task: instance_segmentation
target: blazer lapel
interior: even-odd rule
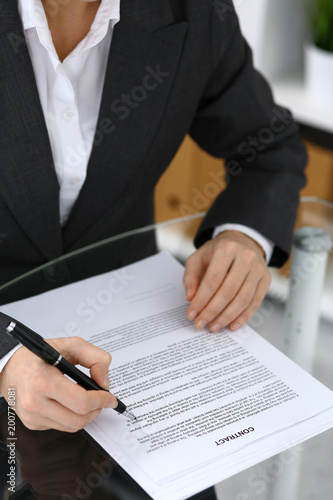
[[[48,135],[40,102],[34,74],[15,1],[2,1],[0,13],[0,129],[0,191],[2,196],[18,223],[30,239],[35,244],[46,259],[52,259],[60,255],[62,250],[59,216],[59,187],[55,172]]]
[[[115,27],[109,57],[95,140],[88,168],[87,178],[63,232],[64,244],[66,250],[79,246],[80,238],[92,229],[95,221],[103,216],[121,196],[125,188],[135,181],[135,175],[139,170],[156,133],[171,91],[179,61],[187,28],[187,22],[175,22],[175,14],[168,0],[121,0],[121,20]]]

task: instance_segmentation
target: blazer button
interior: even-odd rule
[[[55,264],[48,267],[48,268],[43,271],[45,279],[49,282],[52,283],[59,283],[64,281],[68,275],[67,267],[63,264]]]

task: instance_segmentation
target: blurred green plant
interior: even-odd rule
[[[312,32],[314,44],[319,48],[333,53],[333,0],[307,0],[306,4],[306,8],[311,30]]]

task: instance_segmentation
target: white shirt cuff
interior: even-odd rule
[[[238,224],[222,224],[224,225],[217,226],[214,231],[212,237],[216,237],[220,233],[227,230],[234,230],[242,233],[248,236],[254,240],[264,249],[266,262],[268,264],[270,260],[273,253],[275,244],[270,240],[262,235],[254,229]]]
[[[3,357],[0,360],[0,373],[1,373],[6,364],[13,355],[22,345],[23,344],[19,344],[16,346]],[[3,396],[0,392],[0,397],[4,397]]]

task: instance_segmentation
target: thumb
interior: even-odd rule
[[[102,365],[96,364],[91,367],[90,372],[91,376],[96,382],[99,385],[104,389],[108,390],[110,389],[110,385],[108,368],[105,370]]]
[[[50,343],[54,347],[71,363],[75,365],[78,364],[90,369],[90,374],[97,384],[107,390],[109,389],[109,377],[108,373],[110,364],[112,359],[111,355],[107,352],[100,348],[91,344],[80,337],[69,337],[71,338],[55,339],[51,340]]]

